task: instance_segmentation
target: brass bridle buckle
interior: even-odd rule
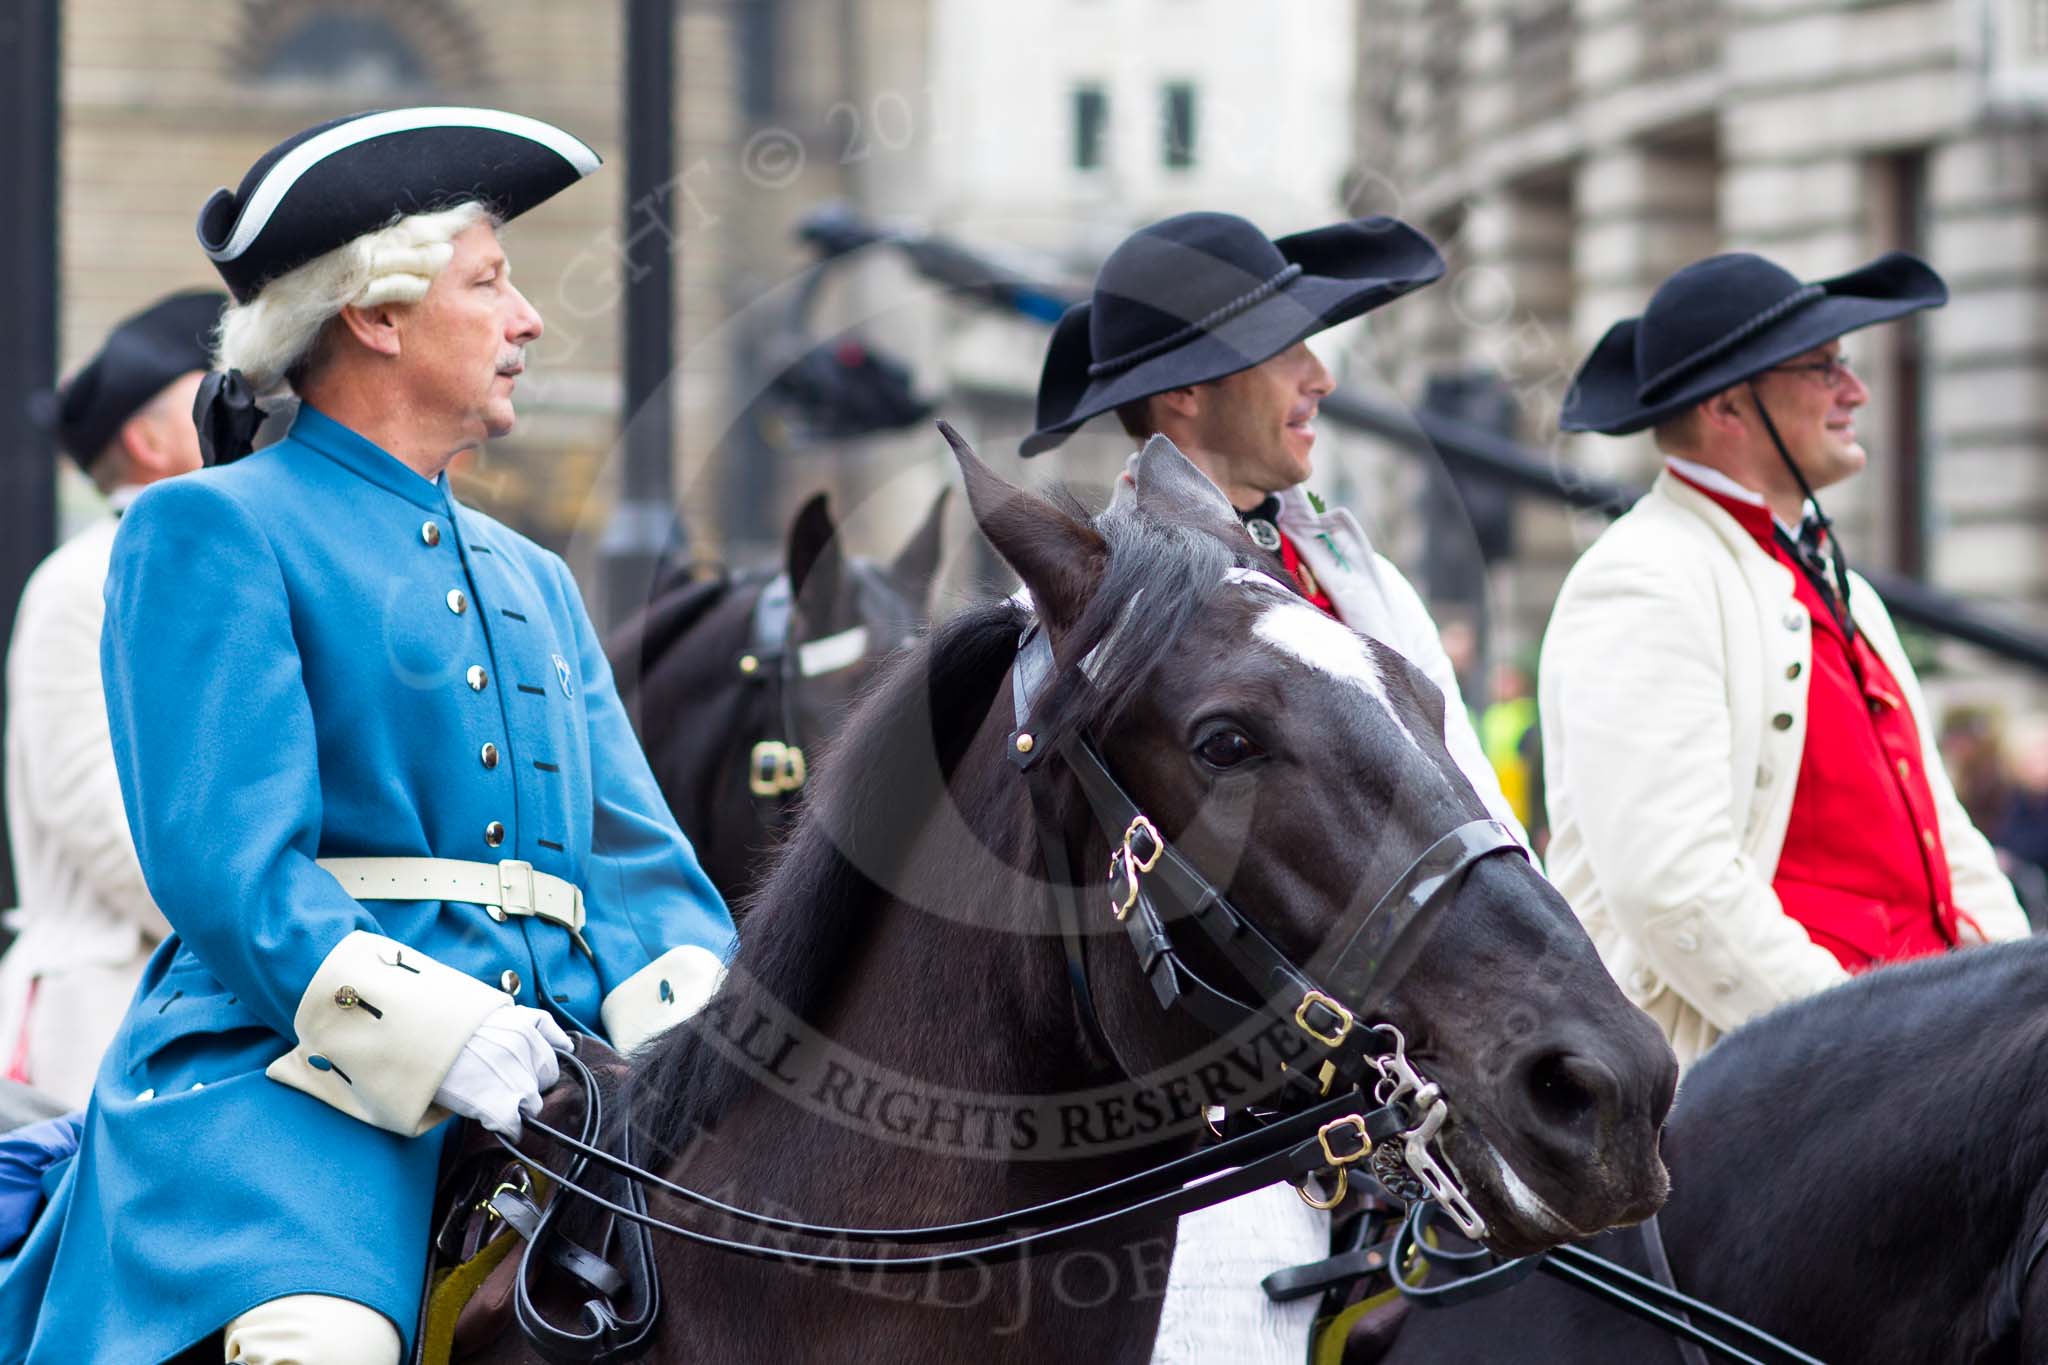
[[[1336,1179],[1330,1195],[1325,1198],[1312,1192],[1311,1177],[1304,1176],[1302,1183],[1295,1187],[1298,1195],[1309,1206],[1322,1210],[1332,1209],[1342,1202],[1348,1191],[1348,1167],[1364,1159],[1373,1152],[1373,1144],[1363,1115],[1353,1114],[1340,1117],[1324,1124],[1317,1130],[1317,1140],[1327,1166],[1335,1171]],[[1357,1149],[1341,1153],[1333,1149],[1330,1139],[1333,1132],[1355,1133]]]
[[[1111,886],[1110,908],[1117,922],[1124,922],[1139,897],[1142,874],[1151,872],[1163,856],[1165,844],[1156,827],[1146,816],[1139,814],[1134,817],[1124,833],[1121,845],[1111,856],[1108,878]],[[1133,844],[1141,836],[1146,840],[1149,851],[1141,856]],[[1120,878],[1122,882],[1121,894],[1116,890]]]
[[[750,754],[748,774],[749,789],[756,797],[771,798],[801,789],[807,780],[807,768],[804,752],[800,747],[777,740],[766,740],[755,743]]]
[[[1303,1032],[1326,1047],[1335,1048],[1343,1043],[1355,1025],[1355,1017],[1347,1007],[1332,997],[1318,990],[1311,989],[1306,992],[1294,1013],[1294,1021]],[[1337,1024],[1334,1031],[1325,1033],[1309,1022],[1310,1007],[1319,1007],[1336,1018]]]
[[[1340,1117],[1322,1125],[1317,1134],[1317,1139],[1325,1159],[1329,1165],[1340,1169],[1363,1159],[1371,1154],[1373,1147],[1364,1116],[1356,1114]],[[1329,1136],[1336,1130],[1349,1130],[1356,1133],[1357,1149],[1343,1154],[1333,1151]]]

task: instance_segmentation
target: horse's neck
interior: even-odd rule
[[[866,904],[831,908],[867,923],[833,971],[841,984],[814,1020],[725,1021],[728,1034],[752,1033],[743,1050],[765,1065],[763,1081],[718,1124],[720,1138],[736,1138],[735,1151],[782,1147],[804,1158],[788,1170],[788,1202],[813,1220],[904,1222],[907,1204],[925,1221],[948,1221],[1012,1209],[1022,1195],[1049,1197],[1139,1168],[1153,1157],[1142,1150],[1104,1159],[1042,1160],[1057,1141],[1061,1099],[1107,1081],[1085,1055],[1040,873],[1029,806],[1006,768],[990,783],[1007,730],[993,714],[960,766],[955,799],[924,814],[922,827],[884,889]],[[887,1181],[847,1182],[848,1169],[901,1171]],[[735,1173],[758,1168],[742,1158]]]
[[[822,1224],[906,1227],[998,1216],[1127,1175],[1160,1161],[1161,1150],[1075,1151],[1064,1113],[1104,1080],[1087,1062],[1037,861],[1029,804],[1005,757],[1004,693],[955,770],[948,795],[913,815],[900,791],[850,803],[863,821],[898,796],[895,818],[920,821],[900,856],[861,871],[884,888],[855,903],[830,906],[763,905],[758,932],[796,932],[832,915],[855,917],[831,967],[834,983],[804,1021],[745,1017],[773,1003],[731,986],[712,1007],[725,1055],[745,1054],[756,1082],[667,1168],[672,1177],[740,1204]],[[671,1302],[691,1304],[692,1322],[670,1334],[699,1358],[838,1361],[857,1335],[868,1358],[923,1365],[967,1359],[1027,1362],[1060,1354],[1119,1365],[1147,1359],[1174,1231],[1170,1223],[1141,1233],[1106,1234],[1042,1258],[932,1279],[799,1274],[769,1264],[676,1247],[663,1252]],[[842,847],[902,846],[863,825]],[[824,1252],[866,1254],[877,1248],[782,1238]],[[1105,1266],[1118,1269],[1108,1298],[1094,1280]]]

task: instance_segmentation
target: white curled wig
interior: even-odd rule
[[[323,329],[348,306],[372,307],[390,303],[418,303],[453,256],[453,239],[478,222],[496,221],[483,204],[472,200],[441,211],[400,217],[268,282],[252,301],[227,307],[220,322],[214,360],[215,369],[240,369],[256,394],[270,393],[301,377],[316,355]]]

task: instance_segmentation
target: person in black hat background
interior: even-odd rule
[[[578,589],[561,559],[454,498],[448,463],[513,426],[517,380],[543,321],[516,286],[496,228],[595,170],[597,156],[562,129],[498,110],[430,108],[377,111],[323,124],[280,144],[201,210],[198,237],[234,296],[196,412],[209,468],[147,489],[124,514],[108,572],[102,655],[112,746],[143,872],[174,932],[152,958],[99,1074],[76,1157],[0,1279],[0,1361],[225,1359],[249,1365],[397,1365],[418,1325],[432,1192],[451,1114],[513,1136],[553,1082],[571,1029],[629,1050],[693,1012],[714,990],[733,942],[731,920],[669,812],[628,723]],[[264,394],[298,398],[288,434],[252,452]]]
[[[1435,624],[1420,597],[1344,508],[1327,509],[1309,493],[1318,403],[1335,385],[1307,339],[1440,278],[1443,259],[1425,236],[1391,217],[1362,218],[1273,240],[1238,215],[1195,211],[1134,232],[1103,262],[1090,299],[1069,309],[1054,329],[1037,394],[1037,428],[1021,445],[1027,457],[1055,447],[1086,421],[1112,412],[1136,445],[1163,433],[1219,487],[1243,517],[1250,535],[1323,611],[1413,660],[1445,692],[1446,746],[1493,816],[1523,836],[1480,745]],[[1271,1271],[1330,1255],[1329,1215],[1308,1208],[1286,1187],[1273,1187],[1182,1219],[1153,1358],[1160,1365],[1227,1359],[1247,1365],[1300,1359],[1318,1307],[1314,1297],[1273,1305],[1258,1284]]]
[[[59,443],[105,494],[111,512],[63,544],[41,563],[24,588],[7,657],[6,776],[8,831],[21,900],[8,922],[19,934],[0,962],[0,1071],[73,1107],[83,1107],[101,1058],[152,949],[170,931],[143,882],[116,776],[99,665],[104,583],[119,516],[147,485],[200,468],[201,454],[191,414],[225,296],[215,290],[167,296],[118,324],[98,352],[56,392],[53,411]]]
[[[1854,416],[1871,395],[1840,346],[1844,334],[1946,302],[1946,286],[1924,261],[1895,251],[1853,272],[1809,284],[1751,253],[1719,255],[1680,270],[1656,290],[1643,315],[1614,325],[1583,366],[1560,415],[1563,429],[1620,435],[1650,429],[1666,463],[1647,496],[1605,532],[1567,575],[1542,647],[1539,692],[1551,834],[1547,865],[1626,992],[1659,1022],[1686,1063],[1744,1020],[1881,963],[2027,932],[2027,924],[1989,846],[1955,798],[1916,677],[1879,598],[1852,572],[1815,495],[1865,467]]]

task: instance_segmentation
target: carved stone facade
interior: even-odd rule
[[[2023,68],[2039,6],[1971,0],[1359,0],[1358,159],[1353,206],[1402,213],[1444,241],[1453,266],[1448,281],[1389,312],[1375,342],[1412,399],[1430,373],[1475,366],[1500,372],[1518,398],[1519,435],[1570,467],[1643,481],[1657,465],[1648,440],[1559,439],[1553,420],[1575,364],[1612,321],[1640,310],[1654,284],[1679,265],[1721,249],[1758,249],[1808,278],[1845,270],[1892,246],[1923,252],[1948,276],[1955,299],[1921,323],[1853,336],[1847,348],[1875,394],[1859,423],[1873,460],[1867,474],[1825,498],[1858,561],[1908,570],[2038,625],[2048,625],[2048,408],[2040,378],[2048,353],[2048,177],[2038,133],[2048,103],[2032,102]],[[1534,643],[1563,570],[1600,525],[1525,500],[1517,515],[1521,554],[1494,575],[1491,594],[1506,649]],[[2026,683],[1978,654],[1950,650],[1948,691],[2023,695]]]

